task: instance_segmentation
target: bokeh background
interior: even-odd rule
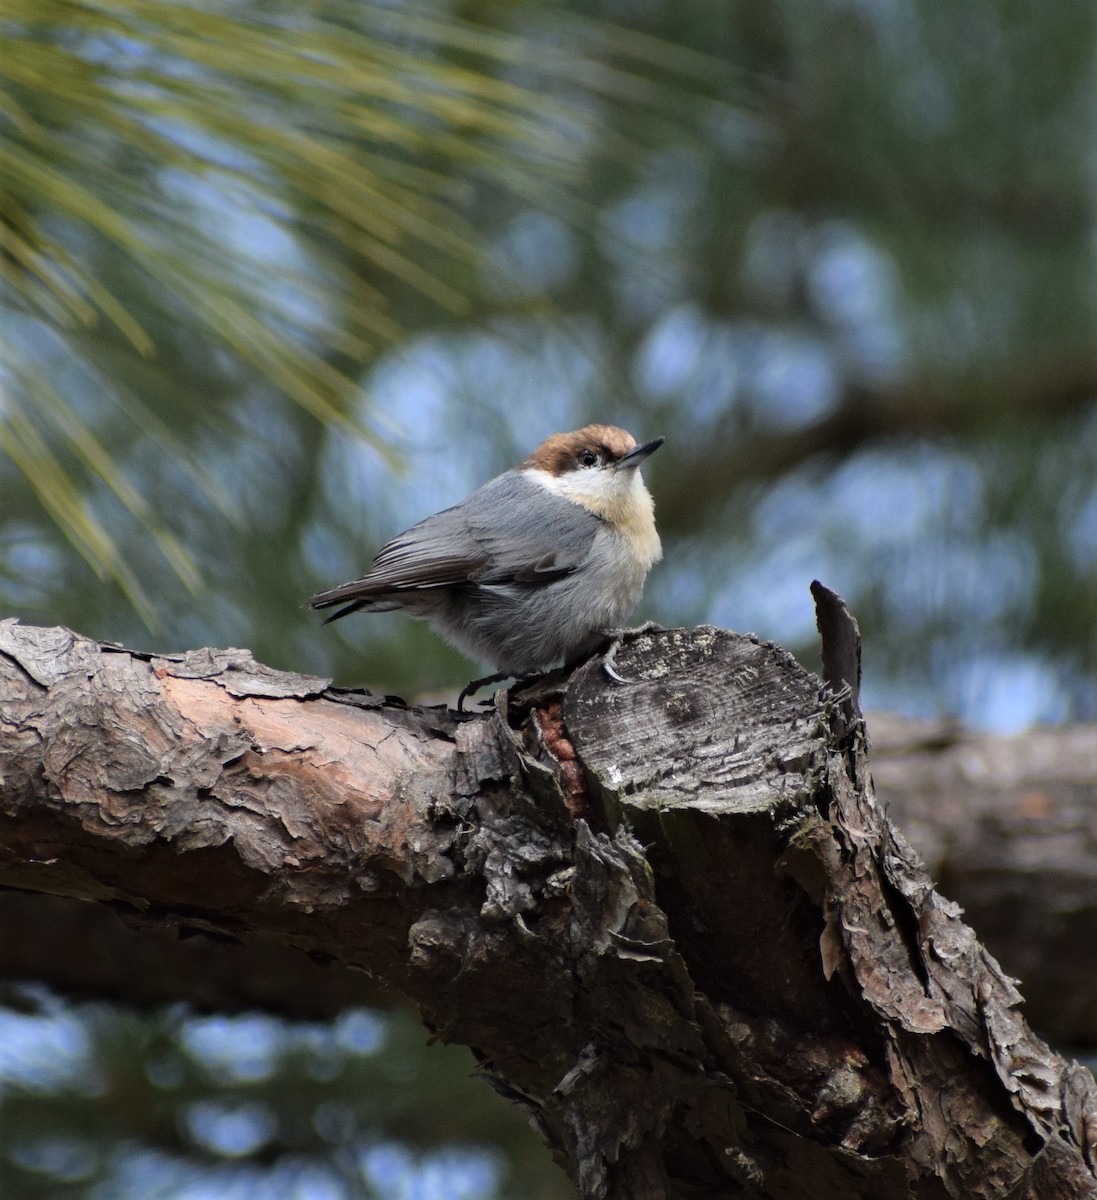
[[[862,624],[868,706],[1000,731],[1097,717],[1097,8],[1078,0],[1028,7],[1001,0],[650,0],[633,3],[410,3],[327,0],[0,0],[0,613],[154,651],[239,644],[270,664],[408,696],[452,694],[478,669],[400,616],[354,618],[326,628],[301,605],[311,592],[355,576],[388,537],[516,463],[547,434],[598,419],[668,442],[646,469],[666,550],[636,617],[753,631],[817,665],[809,582],[817,577],[844,596]],[[0,1195],[9,1198],[553,1197],[569,1194],[519,1118],[474,1077],[467,1052],[428,1047],[407,1013],[358,1009],[325,1026],[284,1023],[271,1016],[73,1007],[32,987],[7,987],[0,1025]]]

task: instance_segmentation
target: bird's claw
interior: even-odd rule
[[[612,662],[607,658],[602,665],[605,672],[610,678],[619,683],[626,684],[637,682],[636,680],[626,678],[619,673],[615,668]]]
[[[663,627],[654,622],[649,621],[637,628],[613,631],[609,634],[611,639],[603,657],[602,666],[607,676],[616,682],[622,684],[630,684],[640,682],[640,680],[628,678],[620,674],[616,669],[615,663],[616,657],[626,635],[634,635],[655,631],[661,631]]]

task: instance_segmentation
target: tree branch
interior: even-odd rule
[[[1038,417],[1041,421],[1059,420],[1089,411],[1097,386],[1097,359],[1091,347],[1065,346],[1045,359],[1026,362],[1023,372],[1012,363],[1006,372],[990,367],[963,375],[916,378],[890,388],[847,382],[838,407],[814,423],[791,429],[749,431],[733,438],[715,437],[705,440],[689,462],[659,478],[659,510],[661,527],[693,530],[696,525],[697,479],[705,479],[714,491],[709,500],[713,507],[744,482],[777,479],[811,460],[832,463],[851,457],[861,446],[892,443],[902,439],[961,437],[1001,428],[1003,412],[1019,423]]]
[[[1091,968],[1092,947],[1097,943],[1097,882],[1092,849],[1097,843],[1097,726],[1042,728],[1007,737],[975,734],[948,722],[922,721],[874,712],[870,717],[874,781],[882,803],[927,864],[931,877],[960,903],[980,936],[1008,973],[1022,978],[1029,1022],[1062,1045],[1097,1046],[1097,974]],[[315,960],[289,946],[267,940],[185,936],[193,931],[145,917],[126,904],[113,906],[39,894],[0,891],[0,980],[36,980],[77,998],[104,998],[139,1006],[185,1001],[203,1010],[230,1011],[259,1008],[302,1019],[327,1019],[354,1005],[394,1003],[394,998],[367,975],[329,959]]]
[[[364,969],[411,998],[442,1037],[471,1045],[490,1081],[525,1107],[584,1197],[747,1196],[1077,1197],[1093,1194],[1097,1093],[1090,1073],[1055,1056],[1032,1035],[1017,1012],[1020,997],[885,819],[874,796],[858,720],[843,734],[830,721],[841,705],[783,651],[710,628],[640,635],[617,655],[625,686],[609,681],[595,660],[570,677],[500,694],[495,714],[467,719],[324,690],[324,681],[270,671],[239,650],[146,658],[53,631],[0,623],[0,884],[98,901],[229,938],[263,937]]]

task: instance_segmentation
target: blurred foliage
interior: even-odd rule
[[[649,467],[668,556],[652,577],[644,614],[672,624],[710,620],[780,640],[814,663],[808,581],[819,576],[846,596],[863,624],[870,701],[1004,728],[1097,713],[1097,416],[1092,164],[1094,11],[1076,0],[1023,16],[1005,3],[714,3],[585,6],[246,2],[3,0],[0,40],[3,416],[0,426],[0,596],[21,618],[158,648],[241,643],[271,662],[403,693],[460,686],[472,668],[420,627],[398,618],[358,618],[324,630],[300,605],[310,592],[356,575],[391,534],[519,460],[547,433],[602,418],[669,441]]]
[[[249,394],[261,408],[287,396],[318,421],[377,443],[372,421],[354,411],[363,367],[425,319],[469,311],[468,279],[483,245],[467,201],[479,183],[524,198],[552,199],[573,178],[572,144],[592,135],[585,100],[657,104],[659,89],[595,67],[584,55],[462,19],[453,11],[338,0],[239,5],[229,0],[109,0],[6,0],[0,13],[0,266],[5,396],[0,449],[22,477],[9,482],[35,502],[102,578],[109,575],[152,626],[165,600],[148,578],[155,564],[195,591],[207,567],[187,536],[167,522],[144,481],[134,487],[126,453],[173,462],[173,488],[198,491],[229,527],[238,510],[200,445]],[[124,508],[158,558],[137,563],[114,528],[112,506]],[[557,97],[519,77],[524,71],[552,81]],[[106,508],[90,500],[81,479],[101,487]]]
[[[546,434],[598,419],[669,440],[647,469],[666,549],[639,616],[754,630],[817,662],[808,584],[816,576],[845,595],[863,628],[868,702],[1000,728],[1097,716],[1097,341],[1093,175],[1096,9],[1077,0],[1025,10],[1007,0],[688,0],[590,4],[370,3],[354,0],[0,0],[0,593],[4,613],[150,649],[242,644],[270,663],[400,692],[458,688],[475,669],[414,623],[386,615],[323,628],[300,605],[312,591],[354,576],[390,535],[521,459]],[[174,1151],[134,1125],[130,1147],[192,1155],[198,1144],[173,1115]],[[278,1132],[254,1153],[293,1162],[302,1145]],[[168,1035],[118,1016],[119,1046]]]
[[[411,1013],[350,1010],[331,1025],[288,1024],[266,1016],[198,1017],[175,1009],[144,1017],[98,1004],[62,1009],[47,998],[26,993],[28,1013],[0,1015],[4,1049],[0,1054],[0,1191],[7,1200],[47,1200],[94,1195],[119,1200],[151,1200],[155,1196],[199,1195],[256,1200],[337,1196],[365,1200],[415,1196],[473,1200],[493,1197],[529,1200],[559,1200],[568,1194],[562,1175],[530,1132],[521,1113],[475,1079],[470,1053],[460,1048],[428,1047],[426,1034]]]

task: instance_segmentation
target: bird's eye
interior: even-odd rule
[[[578,462],[585,467],[590,467],[595,465],[598,461],[598,455],[591,450],[587,449],[578,453]]]

